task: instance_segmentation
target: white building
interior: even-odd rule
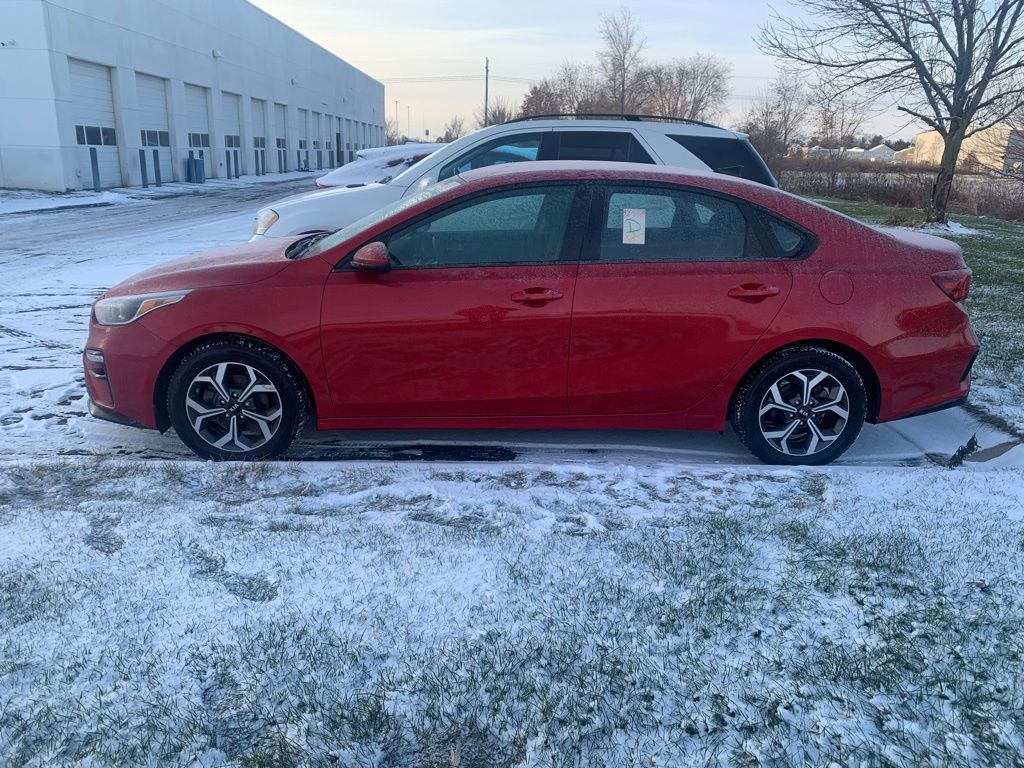
[[[330,168],[351,160],[356,150],[384,144],[384,86],[244,0],[0,0],[0,187],[61,191],[148,183],[189,180],[193,172],[220,178],[242,174]]]
[[[893,162],[895,159],[895,150],[884,144],[880,144],[865,151],[861,158],[879,162]]]

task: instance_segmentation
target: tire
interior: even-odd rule
[[[757,458],[768,464],[791,465],[823,465],[835,461],[855,442],[864,424],[867,404],[866,390],[860,374],[850,362],[834,352],[808,345],[786,349],[768,359],[743,382],[735,395],[730,415],[732,425],[740,440]],[[809,401],[806,397],[808,384],[812,385]]]
[[[180,439],[200,458],[217,461],[248,461],[272,459],[284,453],[304,425],[308,408],[308,398],[304,384],[285,357],[271,347],[244,338],[225,338],[206,343],[191,351],[180,363],[172,375],[168,388],[167,409],[171,423]]]

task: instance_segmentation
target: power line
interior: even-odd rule
[[[449,75],[445,76],[409,77],[380,78],[379,81],[386,84],[415,83],[471,82],[478,82],[486,80],[484,75]],[[492,75],[490,79],[494,81],[519,84],[533,84],[538,78],[505,77]]]

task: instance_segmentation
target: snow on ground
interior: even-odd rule
[[[167,765],[537,766],[826,765],[1012,765],[1024,760],[1024,599],[1024,487],[1020,470],[979,473],[926,469],[839,472],[688,468],[675,462],[652,467],[370,463],[233,466],[191,463],[81,460],[0,465],[0,751],[12,764]]]
[[[418,143],[410,142],[405,144],[361,150],[356,153],[356,160],[331,171],[317,179],[317,185],[321,187],[332,187],[379,182],[386,178],[397,175],[415,163],[448,145],[444,143]]]
[[[107,207],[0,217],[0,620],[0,752],[6,765],[139,765],[567,766],[792,765],[1010,765],[1024,762],[1024,559],[1024,445],[995,420],[960,409],[867,429],[841,466],[827,470],[780,470],[755,465],[733,436],[663,433],[372,433],[306,437],[292,456],[317,460],[233,467],[195,462],[174,438],[97,421],[86,416],[80,359],[90,301],[105,287],[147,266],[201,248],[245,239],[254,210],[309,183],[304,179],[276,185],[245,185]],[[958,470],[943,466],[974,435],[981,449]]]
[[[29,213],[76,207],[104,206],[135,202],[140,200],[206,192],[213,188],[235,187],[257,184],[274,184],[295,179],[308,179],[311,173],[303,171],[260,176],[245,175],[235,179],[210,179],[202,185],[168,182],[159,187],[153,185],[147,188],[131,187],[104,190],[100,192],[82,191],[63,193],[49,193],[26,190],[0,190],[0,214]]]

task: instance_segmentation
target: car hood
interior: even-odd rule
[[[161,264],[139,273],[113,287],[104,296],[113,296],[226,286],[245,285],[268,279],[293,263],[286,258],[285,251],[299,237],[271,239],[209,250]]]
[[[280,214],[283,210],[296,205],[302,205],[314,202],[321,202],[329,204],[335,201],[343,203],[345,198],[353,195],[362,196],[378,196],[396,199],[401,197],[404,187],[397,187],[392,184],[371,183],[350,187],[333,187],[300,194],[285,198],[265,207],[273,209]]]

